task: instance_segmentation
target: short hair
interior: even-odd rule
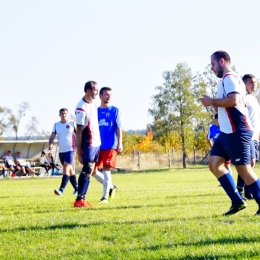
[[[59,113],[67,111],[68,113],[68,109],[65,108],[61,108],[59,111]]]
[[[6,152],[8,153],[12,151],[10,151],[10,150]]]
[[[252,74],[245,74],[242,78],[242,79],[245,84],[248,79],[257,78]]]
[[[218,62],[222,57],[226,62],[231,63],[231,59],[228,53],[224,51],[221,50],[219,51],[214,52],[211,56],[215,56],[214,57]]]
[[[84,89],[85,94],[89,88],[89,90],[92,90],[93,86],[94,86],[98,83],[94,81],[89,81],[85,84]]]
[[[102,95],[103,95],[103,92],[106,91],[111,91],[113,90],[109,87],[102,87],[100,90],[99,94]]]
[[[216,113],[214,117],[214,119],[218,119],[218,113]]]

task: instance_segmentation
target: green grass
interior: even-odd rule
[[[69,183],[63,197],[55,196],[53,190],[59,187],[61,178],[0,179],[0,259],[107,259],[237,259],[260,259],[260,217],[254,216],[258,208],[255,201],[248,201],[248,208],[235,215],[227,217],[221,216],[230,206],[230,201],[216,180],[206,167],[202,166],[186,170],[179,169],[142,171],[134,173],[113,174],[113,182],[120,187],[114,200],[109,204],[97,205],[102,193],[102,186],[92,178],[87,199],[96,205],[90,209],[73,208],[74,196],[72,195],[73,189]],[[255,169],[259,176],[260,170]]]

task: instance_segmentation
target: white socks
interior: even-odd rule
[[[96,180],[102,184],[103,184],[104,180],[104,178],[103,174],[99,171],[97,169],[94,175],[92,175]]]
[[[111,171],[104,171],[102,172],[104,176],[103,187],[103,196],[101,196],[108,200],[109,195],[109,191],[112,185]]]

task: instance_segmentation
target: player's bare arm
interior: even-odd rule
[[[83,164],[82,153],[81,144],[82,146],[82,133],[84,126],[80,125],[77,125],[76,137],[77,143],[77,147],[78,161],[82,164]]]
[[[231,95],[230,93],[227,97],[220,99],[214,99],[206,95],[202,96],[204,97],[200,99],[202,103],[205,107],[209,106],[218,107],[226,107],[226,108],[230,107],[234,107],[238,105],[239,101],[239,94],[233,93]]]
[[[117,128],[117,132],[118,142],[117,149],[116,149],[118,153],[124,152],[123,151],[122,136],[122,129],[121,128]]]
[[[53,148],[53,143],[56,136],[56,133],[52,133],[49,139],[49,150],[52,150]]]

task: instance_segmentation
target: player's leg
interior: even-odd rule
[[[78,185],[75,172],[74,172],[73,168],[73,164],[75,157],[75,152],[69,152],[67,157],[69,158],[65,159],[66,160],[64,161],[70,165],[69,173],[70,177],[70,182],[74,189],[74,190],[73,194],[76,195],[78,194]]]
[[[108,199],[112,199],[112,194],[114,198],[114,195],[118,187],[112,184],[111,168],[115,168],[116,166],[116,160],[117,152],[113,149],[109,149],[111,150],[102,150],[101,149],[100,154],[102,154],[102,160],[103,168],[102,172],[104,177],[103,186],[103,194],[101,199],[100,202],[108,202]]]
[[[102,152],[102,151],[101,149],[99,153],[98,162],[96,164],[96,170],[93,172],[92,177],[94,177],[97,181],[103,185],[104,179],[103,173],[101,173],[98,169],[102,167],[103,167]]]
[[[248,188],[250,193],[252,193],[253,197],[257,203],[259,207],[259,209],[256,214],[259,215],[260,215],[260,181],[258,177],[253,170],[250,164],[246,165],[242,165],[236,166],[236,168],[239,174],[245,182]]]
[[[231,200],[232,204],[231,207],[224,215],[234,214],[239,211],[246,207],[246,205],[242,199],[237,189],[232,176],[228,170],[225,166],[225,162],[229,160],[229,156],[226,151],[226,146],[228,147],[234,143],[232,138],[227,137],[229,136],[225,134],[221,133],[213,146],[209,160],[209,167],[212,172],[216,177],[220,183],[222,187]],[[233,161],[232,162],[234,165]]]
[[[92,205],[90,202],[86,201],[86,193],[87,193],[90,182],[90,176],[95,172],[96,168],[95,164],[98,160],[99,151],[99,147],[83,147],[82,150],[83,167],[78,180],[78,194],[75,202],[74,203],[74,207],[91,207]]]
[[[69,167],[67,163],[65,163],[65,161],[66,153],[59,153],[59,158],[61,163],[63,167],[63,174],[60,187],[59,189],[55,189],[54,192],[57,195],[62,196],[63,194],[63,192],[69,180]]]
[[[258,147],[258,143],[257,141],[251,140],[250,148],[251,162],[251,167],[254,168],[256,163],[256,159],[258,158],[258,152],[259,154]],[[253,197],[252,192],[251,194],[247,186],[248,185],[245,185],[244,190],[245,197],[248,199],[253,199]]]

